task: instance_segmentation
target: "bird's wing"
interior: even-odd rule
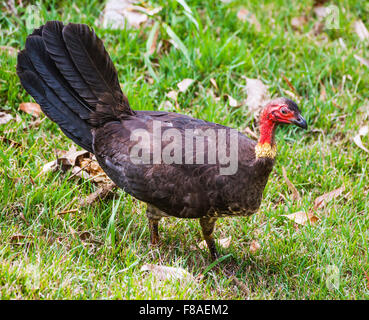
[[[174,129],[184,138],[186,129],[204,132],[208,129],[220,129],[230,132],[231,128],[197,119],[182,114],[148,111],[137,111],[135,116],[128,116],[120,122],[111,122],[96,130],[94,134],[94,152],[100,164],[112,180],[127,192],[139,199],[152,204],[166,212],[176,213],[182,216],[187,214],[183,211],[200,212],[205,212],[206,208],[222,199],[217,193],[226,184],[236,177],[231,177],[220,174],[219,168],[221,164],[217,157],[215,163],[209,163],[208,143],[212,137],[204,140],[204,163],[197,163],[194,155],[193,164],[186,163],[185,139],[162,140],[159,152],[163,157],[158,164],[154,162],[155,153],[153,143],[154,139],[155,121],[161,125],[162,139],[167,130]],[[169,164],[163,160],[165,148],[180,150],[180,161]],[[251,151],[255,142],[238,133],[241,144],[239,150],[249,149]],[[141,153],[137,152],[138,142],[132,138],[135,132],[146,132],[146,139],[143,134],[140,145]],[[149,156],[149,162],[142,161],[142,152]],[[242,153],[239,157],[246,158]],[[248,157],[252,160],[252,155]]]

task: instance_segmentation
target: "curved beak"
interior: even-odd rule
[[[297,115],[295,119],[291,120],[291,122],[300,127],[304,129],[307,129],[307,123],[305,119],[300,115]]]

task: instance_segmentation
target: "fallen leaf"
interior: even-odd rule
[[[75,146],[76,145],[72,145],[68,151],[63,153],[62,155],[58,157],[57,162],[58,160],[58,164],[60,163],[65,167],[64,170],[74,166],[76,165],[76,161],[81,157],[88,156],[89,152],[85,150],[77,150]]]
[[[72,169],[72,173],[73,175],[83,179],[89,179],[90,177],[90,175],[88,173],[78,166],[74,166]]]
[[[360,128],[358,133],[353,139],[356,145],[366,152],[369,153],[369,150],[364,146],[362,142],[361,137],[364,136],[368,135],[369,131],[369,126],[364,126]]]
[[[293,29],[297,30],[301,30],[303,27],[308,21],[307,17],[305,16],[300,16],[298,17],[294,17],[291,21],[291,25]]]
[[[54,171],[57,169],[57,160],[55,160],[50,162],[49,162],[44,165],[42,169],[42,172],[47,173],[45,172]]]
[[[314,24],[312,30],[309,32],[312,32],[314,36],[317,36],[322,33],[325,27],[325,24],[323,22],[319,21],[315,23]]]
[[[328,15],[330,11],[328,7],[321,6],[317,6],[314,8],[314,12],[319,19],[323,19],[324,18]]]
[[[362,20],[357,20],[359,21],[355,21],[354,25],[354,29],[356,33],[362,41],[369,39],[369,32],[365,26]]]
[[[146,264],[142,266],[141,271],[150,271],[156,279],[157,279],[161,281],[170,280],[182,280],[195,281],[195,279],[192,274],[191,274],[186,270],[182,268],[178,268],[158,265],[150,264]]]
[[[237,18],[240,20],[245,22],[246,21],[255,26],[255,28],[259,33],[261,30],[261,25],[257,19],[254,13],[251,12],[244,8],[242,8],[238,11],[237,16]]]
[[[214,87],[217,91],[218,89],[218,87],[216,82],[214,78],[210,78],[210,82]]]
[[[58,215],[64,215],[68,213],[71,213],[78,212],[78,209],[71,209],[67,210],[64,210],[60,212],[58,212]]]
[[[174,106],[173,105],[170,101],[166,100],[162,102],[159,106],[159,110],[166,111],[170,111],[174,110]]]
[[[311,212],[307,213],[307,215],[304,211],[300,211],[287,215],[282,215],[284,216],[298,224],[303,225],[304,225],[309,221],[310,221],[310,225],[315,223],[320,219]]]
[[[20,104],[20,110],[27,113],[32,115],[36,117],[39,117],[42,111],[41,110],[40,105],[39,105],[36,103],[29,102],[25,102]]]
[[[194,81],[195,80],[187,78],[183,80],[177,84],[178,87],[180,92],[184,92],[191,86]]]
[[[284,167],[282,167],[283,176],[286,183],[288,187],[292,193],[292,199],[293,201],[300,200],[301,198],[298,191],[291,181],[288,179],[286,171]]]
[[[361,57],[355,54],[354,56],[355,58],[356,59],[362,64],[368,67],[369,67],[369,60]]]
[[[7,123],[14,118],[13,117],[11,114],[9,114],[4,112],[0,112],[0,126],[1,124],[5,124]]]
[[[104,28],[118,29],[131,28],[129,27],[138,28],[142,24],[148,21],[148,17],[156,14],[163,9],[160,7],[149,9],[140,6],[134,5],[137,1],[127,0],[110,0],[106,3],[102,20]]]
[[[323,83],[321,81],[320,83],[320,88],[321,86],[320,93],[320,100],[325,101],[326,101],[327,94],[326,93],[326,89]]]
[[[262,81],[258,79],[254,79],[246,78],[246,84],[245,91],[246,89],[247,98],[245,101],[246,106],[248,107],[249,111],[255,114],[259,112],[261,108],[263,108],[265,104],[269,99],[267,88],[263,83]]]
[[[1,136],[0,137],[0,141],[4,142],[9,143],[12,148],[13,146],[18,148],[22,147],[21,143],[18,142],[8,138]]]
[[[169,91],[166,95],[168,97],[174,100],[175,101],[177,101],[178,92],[174,90]]]
[[[344,191],[345,190],[345,186],[344,185],[339,188],[327,193],[323,194],[323,195],[316,198],[314,202],[314,210],[316,210],[325,206],[327,203],[335,198],[339,197]]]
[[[10,240],[11,242],[16,241],[18,241],[24,239],[33,239],[33,237],[32,236],[28,236],[20,234],[16,234],[12,236],[11,235]]]
[[[219,239],[215,239],[215,241],[218,245],[219,246],[225,248],[229,248],[231,241],[231,237],[226,237],[228,238]],[[203,240],[203,241],[198,244],[200,245],[198,245],[200,249],[207,249],[207,245],[205,240]]]
[[[111,182],[111,183],[104,185],[103,185],[94,192],[87,197],[87,198],[80,200],[79,204],[80,204],[81,207],[90,205],[96,201],[100,199],[103,200],[111,191],[112,193],[113,188],[116,187],[115,183]]]
[[[251,245],[250,243],[250,248],[249,248],[252,253],[256,253],[261,247],[261,246],[256,240],[252,240]]]
[[[226,96],[228,100],[229,106],[233,107],[237,107],[239,105],[236,99],[235,99],[231,96],[227,94],[226,95]]]

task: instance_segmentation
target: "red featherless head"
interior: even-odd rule
[[[260,133],[259,144],[269,143],[270,145],[274,144],[274,137],[275,129],[278,124],[294,124],[302,128],[307,129],[307,125],[306,120],[302,117],[299,109],[296,103],[289,99],[285,98],[278,98],[268,103],[261,113],[260,122]]]

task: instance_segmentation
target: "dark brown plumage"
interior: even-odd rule
[[[274,163],[275,150],[274,133],[276,125],[280,123],[293,123],[306,128],[306,123],[301,116],[296,103],[284,98],[274,100],[267,105],[262,114],[260,125],[261,136],[258,144],[240,133],[236,133],[237,151],[235,162],[237,166],[236,173],[225,175],[220,172],[225,163],[221,161],[220,142],[220,134],[215,137],[207,136],[204,140],[203,154],[197,147],[189,152],[185,147],[186,133],[192,129],[197,138],[208,129],[217,133],[223,130],[227,141],[223,154],[231,153],[232,129],[221,125],[204,121],[180,114],[154,111],[133,111],[121,90],[115,68],[101,41],[88,26],[80,24],[69,24],[65,27],[61,22],[51,21],[35,31],[27,38],[26,49],[19,53],[17,71],[23,86],[34,98],[48,117],[59,125],[63,132],[76,143],[96,155],[98,162],[110,178],[126,192],[148,204],[147,209],[152,243],[158,242],[158,223],[162,216],[174,216],[180,218],[199,218],[203,233],[213,258],[217,255],[212,234],[216,218],[227,216],[250,215],[259,209],[263,192]],[[167,148],[172,148],[171,157],[178,151],[175,163],[161,160],[155,163],[154,126],[159,123],[161,127],[160,131],[162,136],[175,130],[181,135],[179,141],[174,138],[161,141],[160,154]],[[132,153],[138,142],[131,138],[139,129],[147,133],[148,141],[144,143],[141,136],[141,157],[144,153],[150,159],[149,163],[138,163],[132,159],[141,161],[139,154],[132,158]],[[211,160],[212,142],[216,142],[217,159]],[[204,157],[203,163],[197,163],[196,150]]]

